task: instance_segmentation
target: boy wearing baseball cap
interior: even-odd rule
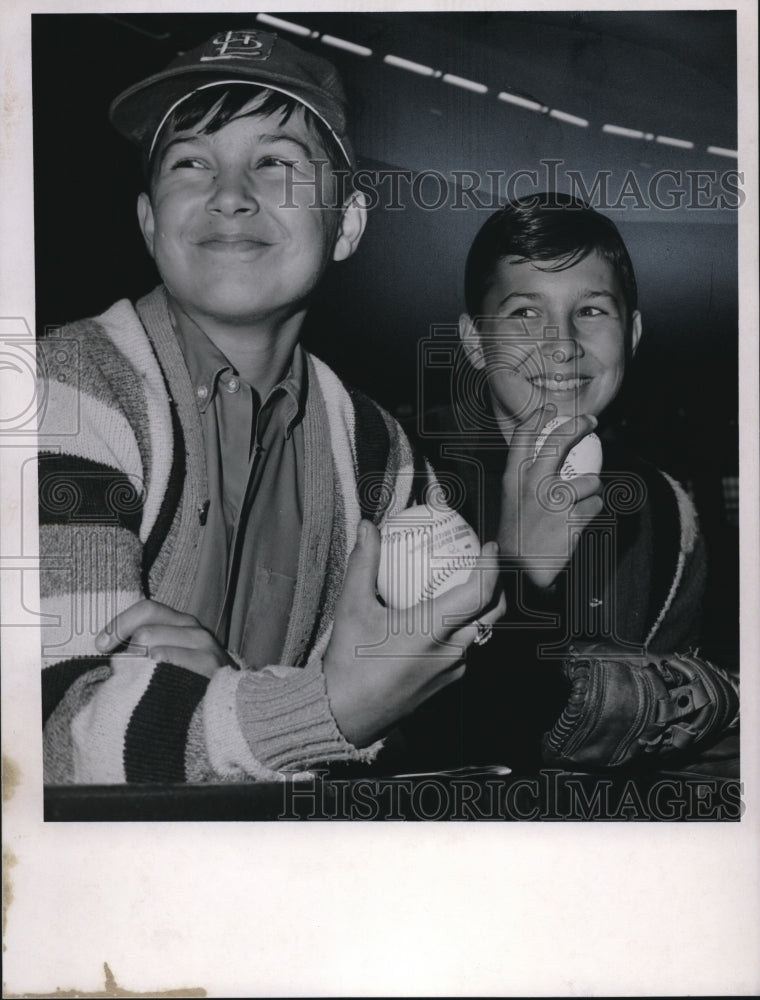
[[[456,621],[431,635],[420,608],[401,613],[393,628],[375,594],[380,525],[386,516],[420,499],[429,471],[418,475],[408,442],[395,422],[369,399],[345,387],[333,372],[298,344],[311,295],[329,262],[347,259],[359,244],[367,217],[363,201],[344,184],[353,167],[341,84],[332,65],[267,31],[223,31],[124,93],[111,104],[111,120],[143,153],[149,189],[138,198],[138,222],[163,284],[134,305],[123,299],[97,318],[72,324],[39,344],[46,406],[40,429],[42,597],[51,624],[42,630],[46,782],[106,783],[277,779],[327,762],[373,760],[387,729],[462,671],[462,652],[504,607],[492,598],[497,574],[483,562],[468,582],[433,602],[434,620]],[[73,411],[77,416],[75,435],[59,433]],[[98,625],[81,627],[83,613]]]

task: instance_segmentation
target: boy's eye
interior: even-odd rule
[[[296,161],[287,157],[272,154],[264,157],[259,160],[257,166],[265,168],[270,167],[286,168],[290,169],[296,166]]]
[[[203,169],[207,166],[203,161],[195,157],[191,157],[187,156],[176,160],[170,164],[170,170],[185,169]]]
[[[522,318],[537,318],[539,314],[535,307],[523,306],[512,309],[508,314],[509,317]]]
[[[584,306],[579,311],[579,315],[582,317],[595,317],[603,315],[606,315],[606,311],[596,306]]]

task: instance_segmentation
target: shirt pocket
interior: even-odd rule
[[[286,637],[292,607],[296,581],[295,577],[279,573],[265,567],[257,567],[254,574],[253,585],[244,621],[240,621],[238,630],[242,637],[239,650],[242,659],[254,669],[258,669],[269,664],[279,664]]]

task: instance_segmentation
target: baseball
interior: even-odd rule
[[[561,479],[567,480],[590,473],[598,475],[601,470],[603,457],[601,442],[597,435],[593,432],[588,434],[577,443],[569,452],[559,472]],[[556,428],[573,418],[567,417],[555,417],[544,426],[536,442],[534,458],[538,456],[540,450],[549,434]]]
[[[405,609],[437,596],[466,581],[480,552],[480,544],[475,532],[459,514],[452,510],[436,510],[426,505],[417,505],[409,508],[387,519],[381,529],[381,553],[377,584],[377,592],[386,605],[398,609]]]

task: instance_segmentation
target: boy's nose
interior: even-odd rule
[[[566,364],[584,356],[584,351],[580,341],[572,337],[550,338],[544,340],[541,347],[541,353],[545,360],[556,365]]]
[[[225,215],[246,214],[254,214],[258,212],[259,205],[249,179],[242,174],[235,172],[221,172],[217,177],[214,189],[207,202],[207,210]]]

